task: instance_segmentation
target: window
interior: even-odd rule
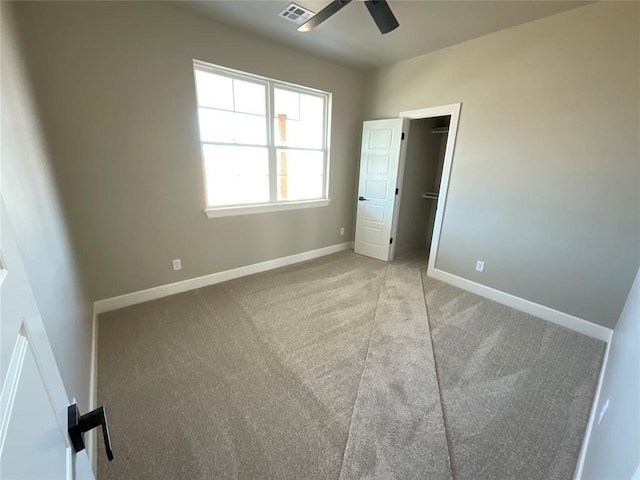
[[[211,217],[328,205],[328,145],[330,94],[195,61],[194,68],[206,193],[206,214]]]

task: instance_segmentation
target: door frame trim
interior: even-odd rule
[[[439,245],[440,241],[441,229],[447,202],[451,170],[459,121],[460,112],[462,103],[455,103],[446,105],[403,111],[399,112],[400,117],[412,120],[445,116],[451,116],[444,158],[442,174],[430,250],[428,265],[428,272],[432,272],[435,268]],[[402,185],[404,170],[404,158],[401,157],[402,164],[399,173],[398,186],[402,194]],[[390,260],[394,258],[395,252],[395,243],[393,243]],[[397,226],[397,221],[394,221],[394,227],[391,229],[395,237]],[[410,126],[409,126],[405,142],[404,149],[408,142],[410,131]],[[396,207],[399,211],[399,206],[402,200],[401,197],[396,200]]]

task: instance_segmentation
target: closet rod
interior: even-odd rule
[[[448,127],[434,127],[436,128],[432,128],[431,133],[435,134],[448,133],[449,129]]]

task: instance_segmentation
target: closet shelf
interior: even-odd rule
[[[432,199],[437,200],[439,194],[436,192],[426,192],[421,195],[421,198],[428,199]]]

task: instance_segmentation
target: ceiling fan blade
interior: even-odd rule
[[[349,3],[352,0],[334,0],[328,5],[323,9],[317,13],[297,29],[299,31],[305,32],[310,30],[316,27],[325,21]]]
[[[399,24],[396,18],[392,12],[386,0],[366,0],[365,4],[369,12],[382,34],[385,34],[393,30],[399,26]]]

